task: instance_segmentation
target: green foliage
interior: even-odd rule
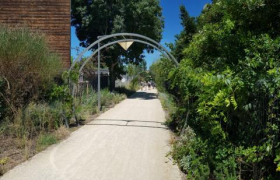
[[[76,113],[83,118],[86,118],[87,115],[91,115],[97,113],[97,93],[91,90],[89,94],[87,96],[83,96],[82,98],[82,102],[84,102],[76,108]]]
[[[141,74],[141,73],[146,71],[147,70],[147,66],[146,68],[147,64],[146,61],[144,61],[139,64],[138,65],[130,64],[127,66],[127,74],[132,77],[135,76],[137,76]]]
[[[2,176],[4,174],[5,170],[5,166],[9,161],[10,159],[8,157],[4,157],[0,159],[0,176]]]
[[[168,59],[162,58],[161,61],[158,61],[154,63],[150,66],[149,71],[151,75],[153,80],[155,81],[157,85],[157,89],[159,89],[161,91],[165,91],[165,88],[164,88],[168,82],[168,74],[173,67],[174,69],[174,63],[172,62]]]
[[[57,56],[51,52],[47,45],[45,37],[35,32],[31,32],[26,28],[15,28],[17,29],[8,28],[1,24],[0,29],[0,90],[1,114],[4,108],[7,115],[15,115],[18,109],[32,101],[35,101],[43,98],[51,86],[55,77],[60,73],[62,68],[61,61]]]
[[[276,152],[276,158],[274,159],[274,163],[278,164],[277,165],[277,167],[276,171],[279,172],[280,172],[280,149],[277,149]]]
[[[97,105],[97,94],[95,91],[91,90],[90,91],[88,94],[84,93],[82,97],[81,103],[76,105],[76,114],[83,119],[88,119],[86,118],[90,115],[96,114],[98,112]],[[106,89],[101,90],[101,110],[106,110],[104,109],[109,108],[120,102],[126,98],[125,91],[124,89],[120,89],[119,87],[120,92],[113,93]]]
[[[108,90],[109,89],[105,89],[101,91],[101,106],[108,107],[112,105],[114,105],[118,103],[127,97],[123,94],[113,93]]]
[[[279,90],[280,34],[278,30],[280,23],[279,13],[280,1],[262,0],[250,1],[246,0],[234,1],[227,1],[215,0],[212,4],[206,5],[202,13],[197,19],[197,30],[189,44],[184,45],[179,67],[175,69],[170,66],[161,66],[166,61],[162,59],[153,65],[153,72],[161,72],[161,76],[154,79],[161,85],[160,90],[171,93],[175,98],[178,111],[172,117],[177,130],[183,133],[186,121],[196,134],[193,145],[189,147],[190,142],[184,142],[183,137],[177,142],[173,151],[173,155],[183,169],[188,173],[192,173],[192,169],[188,169],[192,163],[198,164],[196,173],[203,167],[209,166],[209,179],[252,179],[256,180],[263,179],[279,179],[279,145],[280,123]],[[170,67],[167,69],[161,71],[164,67]]]
[[[215,168],[214,174],[217,180],[235,180],[239,178],[237,178],[236,167],[237,169],[235,159],[234,157],[229,157],[228,159],[224,160],[216,165],[216,170]]]
[[[176,115],[177,111],[177,106],[176,108],[175,102],[172,96],[169,94],[161,92],[160,91],[158,97],[161,102],[162,105],[164,110],[166,111],[166,117],[167,121],[165,123],[167,126],[173,130],[176,129],[177,125],[177,124],[174,123],[173,118]]]
[[[147,69],[146,65],[147,67],[146,61],[144,61],[137,65],[131,64],[130,63],[127,67],[127,73],[132,79],[129,84],[129,87],[126,89],[130,89],[134,91],[135,93],[139,88],[139,82],[144,78],[147,73],[146,71]]]
[[[119,0],[107,1],[103,0],[95,1],[71,0],[72,8],[71,13],[72,15],[71,20],[71,24],[76,27],[76,33],[80,41],[82,46],[87,47],[96,40],[98,36],[124,32],[131,32],[141,34],[158,41],[162,38],[163,23],[162,12],[159,1],[157,0]],[[102,52],[104,60],[110,72],[110,81],[114,82],[116,77],[123,73],[124,65],[129,63],[138,64],[143,61],[144,61],[143,50],[153,51],[153,48],[139,43],[135,43],[126,51],[117,45],[111,46],[106,52]],[[114,90],[114,83],[111,83],[110,91]]]
[[[47,134],[43,133],[39,135],[36,148],[38,150],[36,151],[41,151],[45,149],[47,147],[53,144],[57,143],[58,140],[57,139],[55,136],[56,135],[51,134]]]
[[[206,144],[202,142],[199,138],[196,137],[196,135],[193,130],[189,127],[187,127],[184,134],[183,134],[177,142],[173,145],[173,149],[172,154],[174,159],[178,162],[181,169],[185,172],[186,172],[188,179],[195,180],[203,180],[208,179],[210,174],[210,170],[206,160],[204,154],[206,150]]]
[[[10,124],[5,133],[16,136],[16,137],[21,138],[23,137],[32,138],[36,136],[42,131],[49,132],[53,130],[58,129],[62,124],[63,120],[61,115],[62,109],[63,107],[61,103],[56,103],[52,105],[44,104],[40,104],[30,103],[27,107],[18,113],[14,120],[14,124]]]

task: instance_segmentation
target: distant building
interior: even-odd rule
[[[59,55],[62,56],[61,57],[66,68],[70,66],[70,41],[71,31],[70,27],[71,10],[71,0],[0,0],[0,25],[5,24],[12,27],[17,26],[26,26],[31,29],[38,30],[46,35],[48,40],[48,43],[51,49]]]
[[[96,89],[97,91],[98,85],[98,70],[94,70],[94,73],[90,75],[87,75],[81,74],[79,78],[79,82],[81,83],[85,81],[89,82],[89,83],[95,91]],[[108,88],[109,88],[109,70],[107,69],[100,69],[100,85],[101,89]]]

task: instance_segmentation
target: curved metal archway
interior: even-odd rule
[[[98,53],[98,110],[100,110],[100,50],[101,50],[109,46],[116,44],[116,43],[132,41],[148,45],[156,49],[161,52],[164,56],[174,62],[177,67],[179,64],[175,57],[163,46],[161,44],[150,38],[139,34],[131,33],[116,33],[118,34],[114,34],[103,36],[98,37],[98,40],[97,40],[85,49],[79,55],[75,60],[71,66],[69,70],[69,74],[75,65],[81,58],[86,52],[91,51],[89,50],[98,44],[98,48],[84,61],[79,70],[79,75],[88,61],[97,53]],[[123,37],[124,39],[118,40],[111,42],[108,43],[100,47],[100,43],[105,40],[112,38],[116,38],[114,37]],[[135,38],[126,39],[126,36],[133,37]],[[72,93],[74,96],[74,89],[73,87],[73,93]],[[141,39],[136,39],[136,38],[140,38]]]
[[[123,40],[119,40],[111,42],[102,46],[98,49],[96,50],[84,61],[79,70],[79,72],[80,74],[83,68],[91,59],[94,55],[103,49],[109,46],[122,42],[132,41],[144,44],[146,44],[156,49],[162,53],[165,57],[171,60],[169,56],[163,51],[154,45],[147,42],[136,39],[121,39]],[[177,62],[176,60],[175,63]],[[176,65],[178,65],[177,63]]]

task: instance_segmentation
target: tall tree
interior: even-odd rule
[[[81,41],[80,46],[86,47],[96,41],[98,36],[106,35],[114,33],[126,32],[142,34],[151,38],[157,41],[161,41],[163,27],[164,25],[162,15],[162,9],[158,0],[85,0],[71,0],[72,4],[71,23],[76,29],[77,38]],[[109,68],[110,74],[110,88],[112,91],[115,87],[115,80],[121,73],[123,69],[123,65],[129,63],[137,64],[144,60],[143,51],[145,49],[149,52],[153,52],[153,48],[146,45],[138,44],[133,44],[131,48],[125,51],[118,46],[112,46],[105,52],[102,53],[106,55],[105,62]]]
[[[175,44],[171,44],[169,45],[172,50],[173,53],[178,60],[179,61],[181,61],[183,57],[183,51],[191,41],[193,36],[197,31],[197,26],[196,19],[193,17],[191,17],[185,7],[184,5],[180,6],[180,12],[181,24],[183,27],[184,28],[182,32],[176,36]]]

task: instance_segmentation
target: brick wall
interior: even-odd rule
[[[61,57],[66,68],[70,66],[70,31],[70,14],[71,0],[0,0],[0,24],[6,24],[10,26],[26,26],[34,30],[38,30],[46,35],[49,44],[51,49],[59,54]]]

